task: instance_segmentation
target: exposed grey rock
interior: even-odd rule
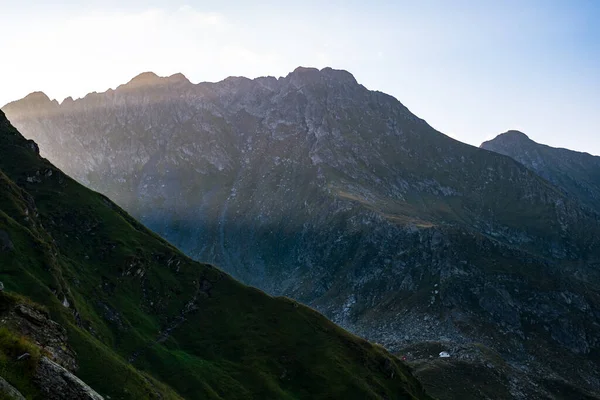
[[[4,378],[0,377],[0,393],[3,395],[8,397],[8,399],[15,400],[26,400],[24,396],[15,388],[7,382]]]
[[[42,357],[35,375],[35,382],[45,396],[44,398],[50,400],[102,400],[102,397],[86,384],[70,372],[61,366],[46,357]]]

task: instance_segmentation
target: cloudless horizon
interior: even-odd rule
[[[299,66],[322,68],[328,66],[349,71],[367,88],[390,94],[438,130],[456,139],[476,146],[510,129],[521,130],[536,142],[600,155],[600,24],[600,3],[592,0],[556,1],[422,1],[375,1],[368,3],[336,0],[323,4],[310,0],[299,3],[225,1],[215,2],[189,0],[181,3],[166,0],[144,1],[63,1],[59,7],[40,0],[0,1],[4,10],[0,16],[0,50],[4,56],[0,68],[0,106],[23,97],[34,91],[41,91],[60,101],[70,96],[75,98],[117,87],[142,72],[151,71],[163,76],[181,72],[193,82],[219,81],[229,76],[284,76]]]

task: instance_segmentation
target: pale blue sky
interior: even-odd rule
[[[437,129],[459,140],[476,145],[508,129],[520,129],[537,141],[600,155],[600,0],[495,1],[328,1],[305,1],[286,4],[280,1],[126,1],[106,0],[49,2],[32,0],[10,1],[0,0],[0,51],[4,58],[0,65],[0,103],[4,104],[38,89],[61,101],[66,96],[80,97],[91,91],[102,91],[127,81],[140,72],[151,70],[161,75],[183,72],[193,82],[220,80],[230,75],[259,76],[266,75],[283,76],[298,66],[332,67],[349,70],[366,87],[391,94]]]

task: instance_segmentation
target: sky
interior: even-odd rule
[[[496,0],[343,1],[339,0],[290,2],[281,1],[119,0],[64,0],[60,2],[43,0],[0,0],[0,105],[23,97],[32,91],[41,91],[60,101],[69,96],[77,98],[94,91],[101,92],[127,82],[140,72],[151,71],[163,76],[181,72],[193,82],[218,81],[230,76],[284,76],[299,66],[330,67],[348,70],[366,87],[393,95],[414,113],[445,134],[475,146],[509,129],[519,129],[538,142],[600,155],[600,23],[600,0]]]

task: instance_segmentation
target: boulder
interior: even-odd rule
[[[35,375],[35,380],[37,385],[47,400],[104,400],[101,396],[86,384],[66,369],[46,357],[42,357]]]

